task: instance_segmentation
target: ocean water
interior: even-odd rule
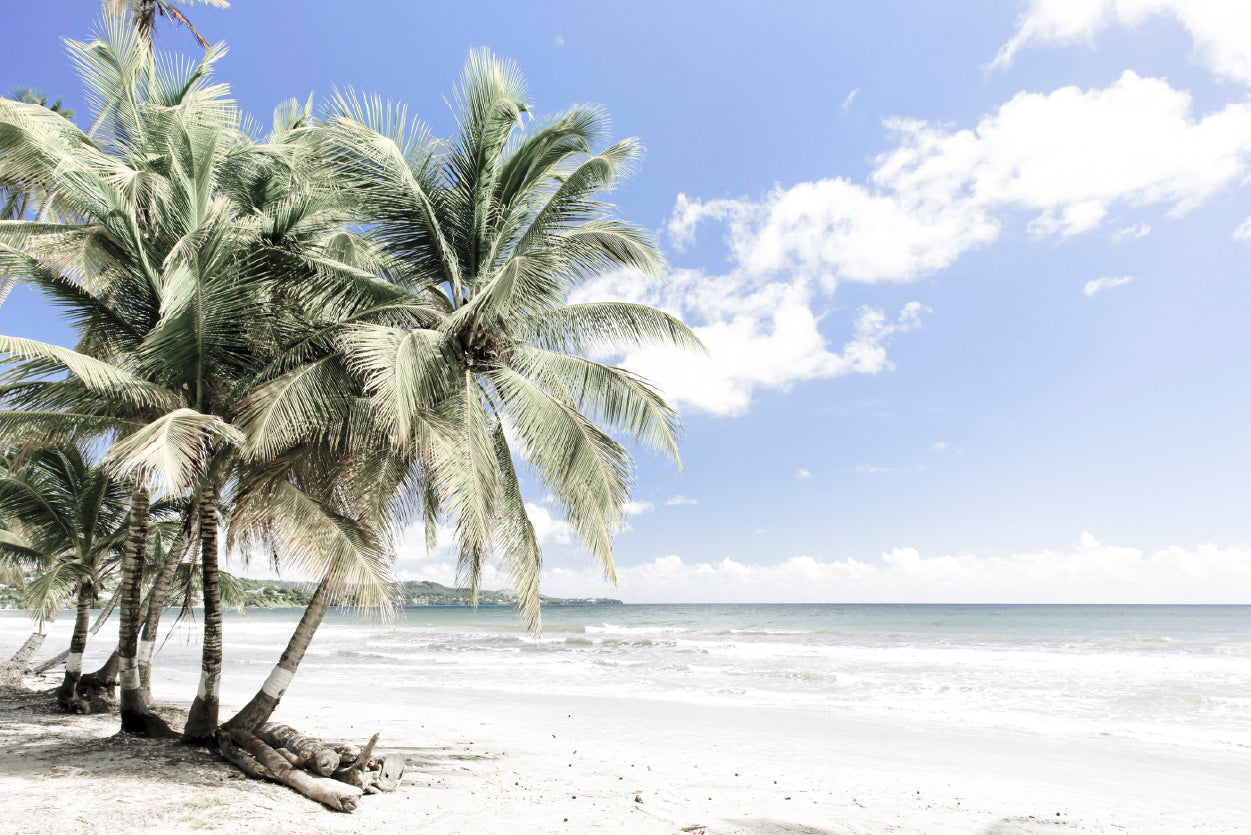
[[[510,608],[412,607],[390,622],[332,610],[310,649],[295,683],[383,681],[390,687],[595,696],[835,712],[844,717],[980,732],[1109,737],[1245,756],[1251,754],[1251,606],[735,605],[548,606],[542,636],[528,635]],[[226,679],[254,689],[275,662],[299,616],[299,610],[252,610],[246,616],[228,612],[225,625]],[[156,663],[193,690],[198,661],[195,625],[183,625],[164,645]],[[21,643],[30,623],[17,612],[0,616],[0,651]],[[88,653],[107,654],[107,642],[98,639]],[[57,622],[67,637],[69,623]]]
[[[336,678],[384,678],[392,685],[595,696],[766,707],[800,707],[916,724],[945,724],[962,728],[1075,735],[1105,735],[1191,747],[1251,750],[1251,607],[1139,606],[689,605],[547,607],[542,637],[527,634],[510,608],[408,608],[397,623],[366,622],[350,614],[332,613],[304,663]],[[273,642],[296,615],[264,610],[227,623],[228,645],[237,664],[265,669],[276,660]]]

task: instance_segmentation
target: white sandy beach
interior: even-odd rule
[[[115,716],[65,717],[45,698],[5,698],[0,706],[0,829],[32,833],[154,831],[475,832],[940,833],[1130,832],[1244,832],[1251,815],[1251,761],[1231,757],[1201,758],[1115,740],[1051,740],[1042,736],[936,735],[814,712],[734,708],[594,697],[549,697],[393,688],[383,679],[328,687],[299,677],[275,718],[327,738],[361,740],[380,729],[385,750],[406,756],[409,769],[398,793],[366,797],[355,815],[329,812],[281,786],[249,780],[210,754],[167,743],[117,739]],[[251,683],[227,679],[224,714],[250,696]]]

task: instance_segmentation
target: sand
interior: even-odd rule
[[[67,716],[56,711],[50,691],[57,679],[26,680],[23,689],[0,692],[0,830],[37,833],[153,831],[461,832],[794,833],[1120,833],[1241,832],[1251,825],[1251,756],[1201,757],[1189,751],[1139,748],[1117,739],[1050,740],[1040,736],[994,738],[908,729],[800,711],[721,708],[635,700],[554,697],[390,688],[383,681],[331,688],[298,679],[274,718],[328,739],[362,741],[381,730],[380,750],[403,755],[409,767],[398,792],[366,797],[354,815],[331,812],[278,785],[248,779],[207,751],[119,736],[115,716]],[[225,692],[224,715],[251,695],[248,682]],[[178,722],[177,704],[166,715]]]

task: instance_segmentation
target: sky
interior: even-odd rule
[[[638,136],[648,149],[641,170],[612,197],[622,216],[654,231],[669,263],[663,281],[615,273],[577,291],[580,299],[624,298],[654,304],[683,317],[710,347],[711,360],[654,351],[607,357],[650,378],[683,413],[682,470],[640,450],[631,513],[614,543],[619,586],[607,586],[537,483],[527,484],[532,517],[543,540],[546,594],[610,595],[632,602],[896,602],[1251,603],[1251,326],[1251,5],[1237,0],[1092,0],[808,2],[693,4],[344,3],[237,2],[228,11],[196,6],[186,11],[203,35],[230,47],[218,70],[243,108],[264,121],[279,101],[351,87],[405,102],[440,135],[454,130],[448,98],[469,49],[486,45],[524,70],[539,117],[581,102],[600,102],[613,116],[615,138]],[[87,113],[60,39],[91,34],[95,1],[6,8],[0,36],[0,89],[31,84]],[[72,345],[72,336],[45,302],[19,287],[0,311],[0,332]],[[446,546],[427,554],[417,533],[398,545],[403,577],[454,582],[454,559]],[[157,46],[191,52],[191,35],[162,21]],[[504,575],[487,574],[485,587],[505,586]]]

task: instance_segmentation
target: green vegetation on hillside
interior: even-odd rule
[[[245,606],[257,607],[305,606],[312,597],[314,587],[304,583],[277,580],[261,581],[238,578],[244,593]],[[404,606],[436,606],[471,605],[470,590],[453,588],[431,581],[407,581],[400,584],[397,597]],[[622,600],[607,598],[562,598],[542,596],[542,605],[586,605],[590,604],[621,605]],[[516,605],[517,597],[516,592],[479,590],[479,605]]]

